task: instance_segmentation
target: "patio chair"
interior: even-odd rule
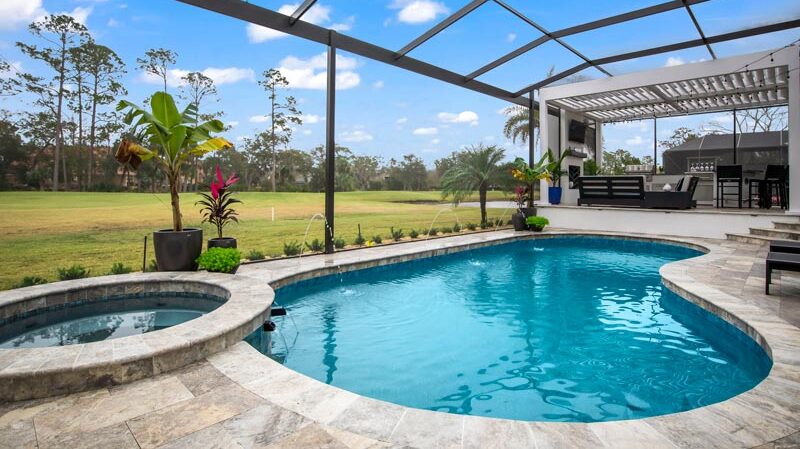
[[[775,252],[770,251],[767,256],[766,263],[765,295],[769,295],[769,287],[771,283],[772,271],[776,270],[800,272],[800,254],[793,253]]]
[[[791,253],[800,254],[800,241],[788,240],[776,240],[770,242],[770,246],[769,251],[772,252],[787,253]]]
[[[687,176],[680,179],[674,191],[651,191],[645,193],[644,208],[671,209],[688,209],[696,207],[696,202],[693,198],[699,179],[697,176]]]
[[[736,196],[738,199],[738,208],[742,208],[742,194],[743,172],[742,165],[717,165],[717,189],[716,208],[724,208],[725,196]],[[728,192],[731,187],[737,189],[733,192]]]

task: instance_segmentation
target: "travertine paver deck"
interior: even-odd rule
[[[720,404],[680,413],[632,421],[600,423],[532,423],[448,414],[412,409],[359,396],[321,383],[283,367],[242,343],[180,370],[125,385],[61,397],[0,405],[0,447],[171,447],[369,448],[390,447],[602,447],[670,448],[681,447],[723,448],[746,447],[779,448],[800,447],[800,284],[799,277],[777,276],[773,296],[763,296],[763,260],[765,248],[748,244],[698,239],[677,239],[712,250],[708,255],[662,267],[664,281],[695,301],[705,303],[767,343],[776,362],[768,378],[752,390]],[[372,264],[407,259],[412,252],[442,253],[457,245],[478,245],[514,237],[513,232],[503,231],[319,256],[242,266],[240,274],[276,283],[300,271],[321,270],[336,272],[341,264],[362,263]]]

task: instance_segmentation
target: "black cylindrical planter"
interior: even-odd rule
[[[159,271],[196,271],[198,267],[196,261],[202,251],[202,229],[189,228],[182,231],[162,230],[153,232],[153,239],[155,250],[156,260]]]
[[[524,207],[520,209],[520,210],[525,217],[529,217],[536,216],[536,208],[534,207]]]
[[[526,217],[521,213],[517,213],[512,216],[512,221],[515,231],[523,231],[527,230]]]
[[[221,238],[213,238],[208,240],[207,245],[208,248],[237,248],[237,240],[234,238],[226,237]]]

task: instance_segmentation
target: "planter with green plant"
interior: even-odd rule
[[[549,180],[551,184],[548,188],[548,202],[551,204],[556,205],[560,204],[562,194],[561,179],[564,173],[562,165],[564,158],[570,153],[566,151],[562,152],[558,158],[555,157],[552,150],[548,149],[547,155],[547,171],[549,174]]]
[[[549,225],[549,221],[546,217],[535,216],[533,217],[528,217],[526,221],[530,229],[536,232],[540,232],[544,230],[545,226]]]
[[[223,236],[223,230],[226,225],[232,222],[238,223],[238,213],[231,206],[242,201],[232,197],[232,192],[228,189],[240,179],[234,175],[230,176],[227,180],[223,180],[223,176],[220,168],[217,164],[216,169],[216,180],[211,183],[209,193],[204,192],[199,194],[204,198],[197,202],[201,207],[202,222],[207,222],[215,226],[217,236],[208,240],[207,245],[209,249],[214,247],[225,248],[237,248],[237,242],[235,238]]]
[[[143,161],[153,159],[168,180],[172,210],[172,228],[154,232],[153,239],[157,264],[159,271],[192,271],[197,269],[197,260],[202,250],[202,229],[183,228],[179,194],[182,167],[187,161],[214,151],[232,148],[233,144],[221,137],[212,137],[210,133],[218,133],[224,130],[223,122],[215,120],[200,123],[196,105],[190,103],[181,114],[178,110],[170,94],[159,91],[152,95],[150,102],[150,112],[124,99],[118,104],[117,111],[127,111],[123,122],[131,127],[116,150],[115,159],[136,171]]]
[[[241,262],[241,254],[239,250],[234,248],[230,248],[212,247],[200,255],[197,260],[198,266],[202,269],[212,272],[230,273],[231,274],[235,273]]]

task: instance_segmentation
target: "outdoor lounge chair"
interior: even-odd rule
[[[579,193],[578,205],[601,205],[614,206],[643,207],[645,198],[644,179],[642,176],[583,176],[578,179]]]
[[[769,295],[769,287],[771,283],[772,271],[776,270],[800,272],[800,254],[794,253],[775,252],[769,251],[766,261],[765,295]]]
[[[800,254],[800,241],[788,240],[776,240],[770,242],[770,246],[769,251],[772,252],[787,253],[791,253]]]
[[[673,209],[688,209],[696,207],[696,202],[693,198],[699,179],[697,176],[688,176],[681,179],[674,191],[651,191],[645,193],[644,208]]]

